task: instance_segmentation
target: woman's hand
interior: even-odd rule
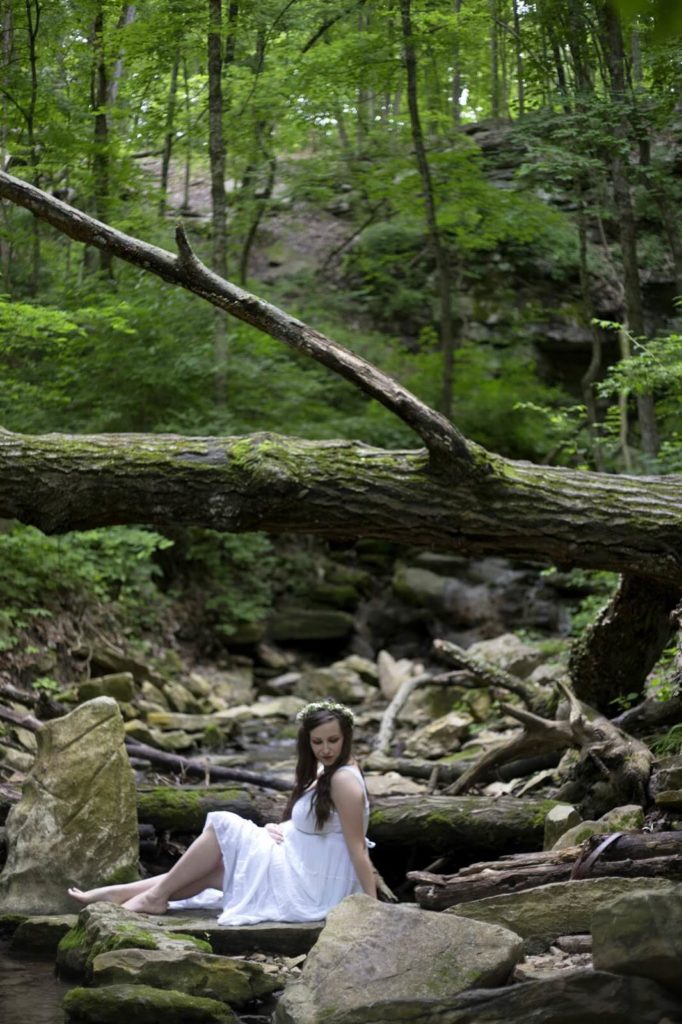
[[[280,844],[284,841],[284,835],[281,826],[275,823],[269,823],[264,826],[265,830],[275,843]]]

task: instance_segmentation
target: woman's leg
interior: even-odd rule
[[[120,905],[157,884],[162,875],[140,880],[135,882],[104,886],[84,891],[74,887],[68,889],[68,894],[78,902],[84,905],[99,901],[112,902]]]
[[[209,887],[222,888],[223,862],[219,844],[213,828],[209,825],[188,849],[170,871],[152,880],[152,885],[143,889],[124,902],[123,907],[140,913],[161,914],[167,910],[168,902],[173,899],[187,898]]]

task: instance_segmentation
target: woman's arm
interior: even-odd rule
[[[331,787],[332,799],[338,814],[351,861],[365,893],[376,898],[376,885],[373,867],[369,858],[365,840],[364,817],[364,793],[357,779],[347,772],[336,772],[332,778]]]

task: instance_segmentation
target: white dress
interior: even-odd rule
[[[322,920],[345,896],[363,891],[350,858],[337,811],[333,812],[321,831],[316,830],[312,799],[314,790],[307,790],[294,805],[291,819],[282,824],[283,841],[277,844],[264,828],[231,812],[209,812],[204,828],[212,826],[219,842],[224,864],[224,890],[209,889],[190,899],[170,903],[170,909],[220,909],[218,924],[227,926],[253,924],[267,921],[298,922]],[[345,765],[336,770],[351,772],[357,779],[364,796],[364,827],[366,832],[369,814],[367,794],[360,770],[355,765]]]

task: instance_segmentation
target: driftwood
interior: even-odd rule
[[[437,675],[430,673],[423,673],[403,682],[385,710],[373,747],[373,752],[380,754],[387,754],[390,744],[398,715],[412,693],[418,688],[425,685],[448,685],[456,682],[460,675],[458,671]]]
[[[363,768],[370,772],[395,772],[406,777],[427,781],[431,779],[434,767],[438,768],[438,784],[446,785],[458,779],[478,762],[478,757],[472,757],[456,762],[428,761],[404,758],[396,758],[373,752],[363,760]],[[528,757],[493,767],[478,780],[484,782],[495,780],[506,781],[524,777],[533,773],[558,766],[561,754],[552,750],[547,754]]]
[[[636,706],[628,709],[612,719],[613,724],[622,729],[634,734],[645,734],[663,726],[676,724],[682,721],[682,687],[672,697],[664,701],[659,701],[649,698]]]
[[[197,777],[207,780],[226,780],[244,782],[270,789],[287,792],[293,788],[293,780],[288,780],[239,768],[231,768],[213,765],[208,761],[189,758],[165,752],[141,743],[127,740],[126,746],[129,756],[150,762],[161,767],[179,772],[184,775]]]
[[[593,814],[602,813],[620,803],[645,803],[653,756],[649,748],[579,702],[568,686],[561,681],[557,684],[568,700],[568,718],[551,721],[519,707],[503,704],[503,710],[522,724],[525,729],[511,740],[486,752],[473,767],[452,784],[447,792],[457,794],[463,793],[493,767],[521,757],[576,747],[580,750],[580,757],[574,769],[575,780],[570,798],[574,801],[584,798],[589,801],[583,808]]]
[[[4,705],[0,705],[0,719],[34,732],[38,731],[43,724],[28,711],[22,712]]]
[[[464,669],[476,677],[482,685],[507,691],[517,696],[525,704],[528,709],[537,711],[544,710],[547,702],[546,695],[538,688],[530,685],[500,668],[473,656],[456,644],[437,638],[433,643],[434,650],[443,658],[460,669]]]
[[[572,877],[657,877],[682,878],[682,832],[664,833],[630,833],[616,834],[615,841],[605,844],[603,836],[593,836],[583,845],[542,853],[521,854],[493,861],[472,864],[451,875],[440,875],[429,872],[411,871],[407,878],[416,884],[415,897],[420,906],[433,910],[441,910],[456,904],[508,893],[518,892],[541,885],[568,880]],[[603,845],[599,857],[590,863],[591,857]],[[589,871],[580,869],[589,864]]]

